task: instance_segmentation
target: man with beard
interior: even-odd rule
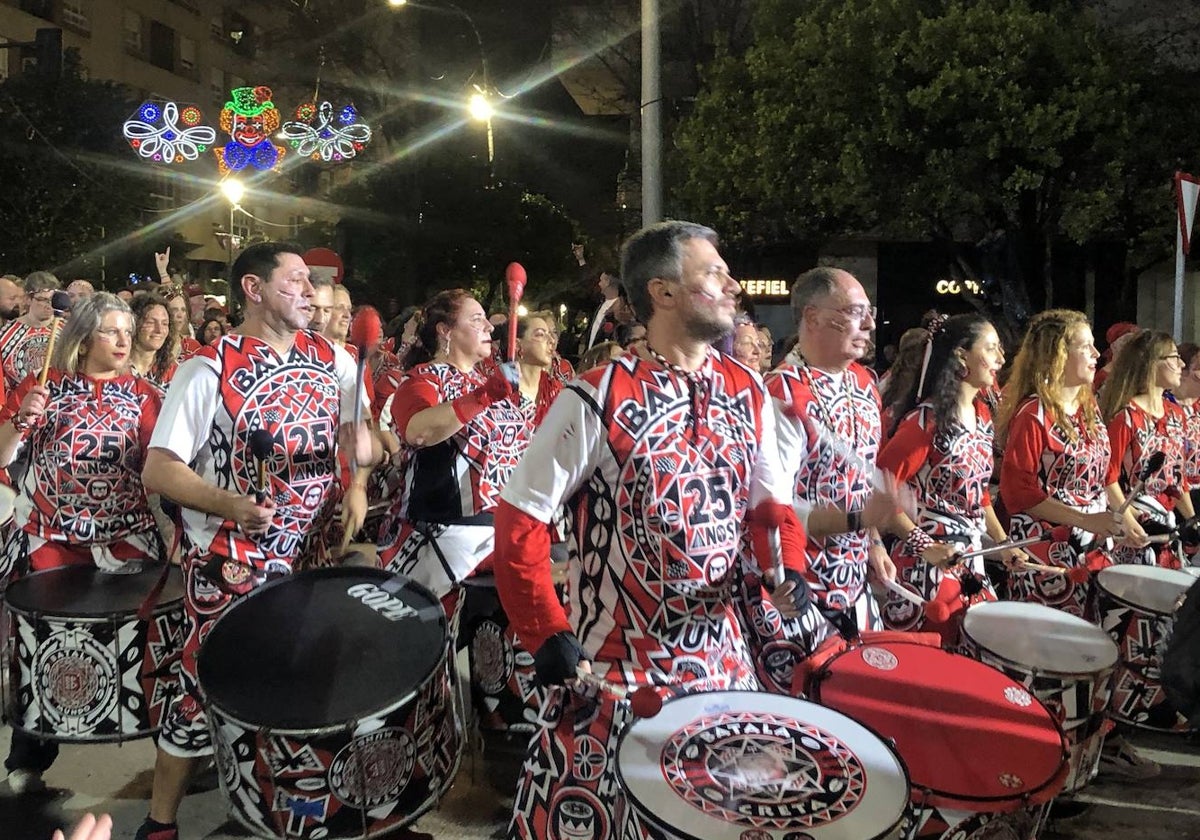
[[[28,303],[28,313],[8,324],[0,333],[0,364],[2,364],[5,389],[10,392],[31,373],[41,373],[55,314],[52,304],[54,292],[61,289],[59,281],[52,273],[45,271],[33,271],[25,280],[25,299]]]
[[[325,529],[338,495],[338,448],[328,443],[340,439],[343,446],[354,446],[363,484],[353,484],[344,499],[351,529],[358,530],[366,510],[365,479],[376,456],[368,436],[350,426],[358,393],[355,364],[344,351],[307,329],[312,291],[308,270],[295,245],[262,243],[248,247],[233,264],[233,292],[245,298],[245,319],[238,333],[227,335],[180,365],[169,389],[152,438],[143,473],[145,488],[175,500],[182,508],[186,614],[189,622],[181,672],[182,693],[166,713],[158,750],[150,812],[136,836],[139,840],[178,840],[175,818],[194,765],[213,750],[195,673],[198,646],[210,627],[228,608],[275,575],[287,574]],[[265,501],[256,501],[251,431],[266,429],[276,441],[308,442],[274,462]],[[304,392],[305,400],[292,399],[295,392]]]
[[[2,275],[0,279],[0,320],[5,323],[13,321],[20,316],[21,302],[24,296],[23,281],[15,275]]]
[[[539,718],[543,728],[532,740],[515,801],[509,837],[547,839],[567,816],[563,804],[586,803],[595,837],[635,837],[614,824],[623,811],[612,755],[631,710],[608,693],[586,695],[575,680],[580,666],[629,689],[652,684],[663,696],[709,690],[754,689],[758,685],[731,593],[746,513],[779,526],[786,582],[776,592],[781,604],[790,599],[803,571],[803,533],[790,506],[792,488],[779,468],[773,409],[758,374],[713,349],[710,342],[732,330],[738,285],[718,251],[716,233],[694,223],[674,221],[646,227],[625,243],[621,266],[634,310],[647,324],[646,343],[569,383],[559,395],[503,491],[495,520],[496,582],[513,630],[534,655],[540,683],[552,686]],[[551,579],[548,524],[565,502],[574,510],[567,589],[569,602],[564,612]],[[798,610],[806,604],[802,594],[790,605]]]

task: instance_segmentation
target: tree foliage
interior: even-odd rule
[[[754,45],[741,56],[721,55],[707,68],[705,87],[677,138],[681,204],[745,243],[813,238],[864,231],[942,241],[965,274],[996,273],[992,303],[1013,321],[1023,320],[1033,306],[1052,304],[1051,248],[1056,241],[1117,243],[1129,278],[1170,251],[1170,175],[1191,147],[1197,120],[1171,100],[1174,80],[1071,3],[1056,0],[765,0],[756,8]],[[963,241],[988,243],[982,250],[957,247]]]
[[[149,181],[140,172],[119,165],[129,154],[118,128],[138,104],[117,84],[84,79],[76,56],[68,51],[62,76],[54,81],[34,73],[18,74],[0,83],[0,183],[4,183],[0,201],[5,223],[0,231],[0,272],[22,274],[38,269],[95,274],[99,250],[105,242],[139,227],[143,208],[149,208]]]

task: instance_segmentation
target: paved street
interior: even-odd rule
[[[53,829],[73,820],[85,810],[106,811],[114,816],[116,840],[129,840],[146,811],[154,752],[148,740],[120,746],[67,746],[46,780],[57,790],[49,797],[15,799],[5,785],[0,785],[0,840],[47,840]],[[1047,840],[1104,840],[1129,836],[1141,840],[1200,840],[1200,740],[1142,734],[1131,739],[1165,767],[1161,778],[1141,783],[1097,780],[1083,798],[1095,804],[1089,811],[1069,821],[1055,824],[1041,836]],[[515,751],[494,745],[481,756],[477,750],[464,758],[455,787],[439,810],[422,818],[417,827],[442,839],[503,837],[517,765]],[[181,817],[184,840],[244,840],[248,835],[229,819],[221,793],[212,789],[187,797]],[[0,739],[7,745],[9,733],[0,729]]]

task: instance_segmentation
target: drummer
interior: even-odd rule
[[[196,678],[196,655],[207,628],[231,605],[270,578],[288,574],[312,532],[319,532],[332,504],[339,446],[354,446],[360,470],[345,499],[351,528],[360,527],[365,508],[364,478],[377,455],[369,444],[370,436],[348,425],[358,394],[354,363],[344,351],[307,330],[312,293],[309,272],[296,245],[268,242],[249,246],[233,264],[233,291],[244,299],[245,319],[238,334],[227,335],[180,365],[165,398],[144,471],[146,486],[183,506],[185,607],[189,623],[181,670],[182,693],[167,713],[158,746],[150,813],[136,835],[137,840],[177,840],[176,814],[195,764],[213,751]],[[255,499],[257,462],[248,440],[255,430],[266,430],[273,438],[277,453],[262,462],[268,476],[265,500]]]
[[[13,528],[0,559],[0,580],[10,573],[17,575],[71,565],[92,565],[111,572],[137,571],[144,564],[162,562],[165,554],[141,479],[143,461],[160,407],[159,391],[151,384],[128,373],[129,357],[133,336],[133,318],[128,306],[112,294],[100,293],[78,303],[57,338],[46,383],[41,386],[37,374],[30,374],[9,397],[0,414],[0,465],[10,464],[20,448],[28,448],[29,464],[18,485]],[[18,794],[45,789],[41,776],[57,756],[58,746],[14,730],[11,751],[5,764],[11,789]]]
[[[982,390],[994,386],[1005,356],[995,326],[978,314],[964,314],[935,320],[927,326],[922,365],[897,386],[905,395],[893,404],[901,421],[880,454],[877,465],[914,489],[919,519],[914,523],[901,511],[888,529],[903,534],[921,531],[899,543],[893,556],[902,582],[911,585],[927,601],[937,600],[943,581],[962,593],[950,602],[950,624],[936,623],[945,643],[952,648],[957,644],[957,624],[968,601],[997,599],[980,557],[961,565],[954,564],[957,552],[948,554],[940,547],[948,542],[962,551],[980,548],[984,535],[1000,543],[1008,539],[993,509],[988,488],[993,471],[993,428],[990,410],[978,397]],[[883,620],[890,629],[922,630],[927,617],[909,602],[892,593],[883,608]],[[1003,555],[1006,562],[1015,564],[1026,557],[1022,551],[1013,549]]]
[[[1106,481],[1119,484],[1123,495],[1129,493],[1151,457],[1161,451],[1165,457],[1162,465],[1146,479],[1142,492],[1131,501],[1131,507],[1147,533],[1168,534],[1194,518],[1187,464],[1186,415],[1176,403],[1165,398],[1165,391],[1179,388],[1185,364],[1172,337],[1168,333],[1144,330],[1128,341],[1114,362],[1112,371],[1099,398],[1101,413],[1106,421],[1112,450]],[[1140,548],[1119,545],[1112,553],[1116,562],[1180,568],[1182,558],[1170,550],[1158,552],[1155,546]]]
[[[793,610],[795,585],[803,570],[802,533],[790,504],[791,489],[778,473],[773,413],[759,375],[711,349],[710,342],[731,331],[738,287],[717,249],[714,231],[689,222],[666,222],[640,230],[623,248],[622,269],[636,311],[648,321],[647,343],[570,383],[557,398],[503,492],[496,516],[496,582],[512,628],[533,652],[538,680],[555,687],[541,708],[542,730],[533,737],[519,782],[509,837],[547,839],[565,819],[588,820],[597,836],[625,836],[615,824],[619,794],[611,755],[630,711],[606,693],[596,696],[562,687],[575,681],[578,668],[589,669],[611,683],[663,686],[663,694],[758,686],[730,592],[746,510],[779,524],[788,579],[775,593]],[[574,511],[565,612],[550,576],[548,522],[569,501]]]

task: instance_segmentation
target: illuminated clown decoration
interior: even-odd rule
[[[227,102],[220,115],[220,128],[233,139],[222,147],[214,149],[222,175],[252,169],[263,171],[278,168],[281,164],[285,149],[271,142],[271,136],[281,125],[280,113],[271,100],[272,92],[267,86],[233,88],[231,101]]]

